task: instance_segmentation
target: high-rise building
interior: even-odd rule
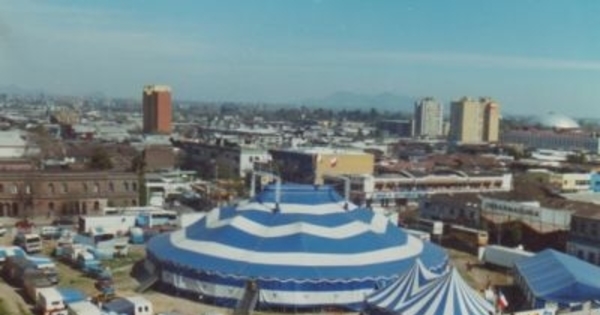
[[[143,94],[143,132],[149,134],[170,134],[172,131],[172,115],[171,92],[171,87],[160,85],[149,85],[144,87]]]
[[[415,136],[431,138],[435,138],[441,136],[443,133],[443,108],[441,103],[430,97],[427,97],[416,102],[414,108],[414,128]]]
[[[476,100],[466,97],[464,97],[459,100],[451,103],[450,131],[449,136],[450,140],[462,143],[498,142],[500,107],[498,103],[488,98],[483,98]]]
[[[499,138],[499,130],[500,110],[499,105],[494,101],[489,98],[481,98],[480,101],[484,107],[483,142],[498,142]]]

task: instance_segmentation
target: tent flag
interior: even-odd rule
[[[506,298],[500,289],[498,292],[498,299],[497,303],[500,310],[503,310],[507,308],[509,304]]]

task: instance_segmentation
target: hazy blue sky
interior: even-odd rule
[[[142,85],[155,82],[172,85],[176,97],[204,100],[290,101],[323,96],[338,91],[366,93],[392,92],[416,97],[432,95],[445,102],[463,95],[487,95],[497,98],[508,112],[533,113],[554,110],[575,116],[600,116],[600,1],[528,0],[483,1],[479,0],[420,0],[412,1],[390,0],[210,0],[137,0],[63,1],[0,0],[0,85],[13,85],[71,94],[84,94],[99,91],[116,96],[140,97]]]

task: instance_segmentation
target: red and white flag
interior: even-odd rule
[[[503,293],[499,290],[498,293],[497,303],[500,310],[503,310],[508,307],[509,304],[506,298]]]
[[[338,161],[337,158],[338,157],[334,157],[330,159],[330,165],[331,167],[335,167],[336,166]]]

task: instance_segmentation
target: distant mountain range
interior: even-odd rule
[[[412,111],[415,98],[404,95],[400,95],[387,92],[378,94],[366,94],[343,91],[341,92],[337,92],[322,98],[304,100],[298,103],[308,106],[323,107],[333,109],[364,109],[375,108],[379,110],[402,111]]]
[[[6,94],[25,95],[43,94],[44,92],[41,90],[28,89],[24,88],[14,85],[7,85],[5,86],[0,86],[0,93]]]

